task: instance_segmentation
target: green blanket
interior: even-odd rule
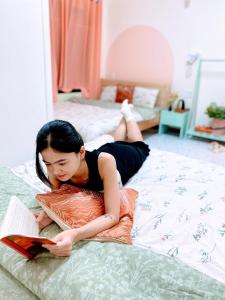
[[[0,299],[3,300],[35,300],[40,299],[37,297],[24,286],[10,274],[4,269],[0,266]]]
[[[18,290],[24,286],[40,299],[52,300],[63,299],[76,299],[80,300],[85,299],[136,299],[175,299],[225,299],[225,286],[222,284],[181,263],[170,257],[166,257],[147,250],[132,246],[113,243],[87,242],[75,243],[71,257],[59,258],[53,256],[47,251],[39,255],[33,261],[28,261],[22,256],[11,249],[3,245],[0,248],[0,265],[11,274],[15,279],[21,283],[21,286],[17,285]],[[36,207],[34,196],[37,192],[6,168],[0,168],[0,217],[1,219],[7,206],[11,195],[16,195],[25,203],[30,207]],[[54,223],[45,229],[42,234],[51,238],[60,230]],[[15,287],[12,280],[12,287]]]

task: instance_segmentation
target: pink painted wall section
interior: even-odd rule
[[[109,50],[107,57],[105,77],[109,79],[114,79],[129,80],[167,84],[172,84],[174,72],[174,60],[171,48],[165,37],[157,30],[149,26],[135,26],[123,31],[115,40]]]

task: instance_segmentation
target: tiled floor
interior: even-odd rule
[[[209,149],[213,146],[212,145],[213,141],[209,140],[192,138],[181,139],[173,133],[160,135],[156,131],[148,131],[144,133],[144,137],[146,142],[150,145],[150,147],[168,151],[178,153],[189,157],[198,159],[203,160],[225,166],[225,149],[224,144],[219,144],[222,151],[216,153]]]

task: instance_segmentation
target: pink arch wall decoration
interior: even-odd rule
[[[172,51],[169,43],[162,33],[150,26],[141,26],[132,27],[122,32],[115,40],[109,50],[107,57],[105,73],[105,78],[112,79],[130,80],[166,84],[172,84],[174,69],[174,60]]]

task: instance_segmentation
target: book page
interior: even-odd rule
[[[39,236],[39,227],[32,212],[26,207],[18,197],[14,196],[12,196],[8,207],[2,224],[0,230],[0,238],[10,235],[15,234],[19,234],[29,236]]]

